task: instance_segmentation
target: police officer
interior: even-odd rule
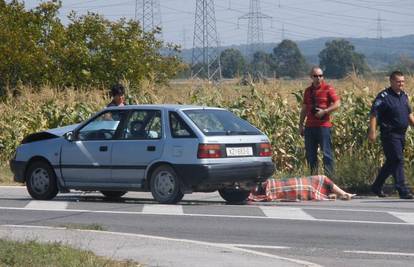
[[[395,178],[395,186],[401,199],[413,199],[413,196],[405,185],[404,166],[404,156],[405,134],[409,124],[414,125],[414,116],[410,107],[407,95],[404,91],[404,76],[402,72],[398,71],[393,71],[390,76],[390,86],[379,93],[373,103],[371,110],[370,117],[368,139],[373,142],[376,137],[376,127],[378,122],[380,127],[381,141],[386,160],[376,178],[371,188],[373,193],[380,197],[387,197],[382,190],[385,180],[391,175]]]

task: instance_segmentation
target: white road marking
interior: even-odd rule
[[[404,222],[389,222],[375,221],[353,220],[319,219],[313,217],[305,212],[300,208],[266,206],[258,207],[264,212],[265,216],[239,215],[202,214],[186,214],[184,213],[181,205],[167,205],[145,204],[142,212],[136,211],[114,211],[96,210],[74,209],[66,209],[69,202],[55,201],[31,201],[25,208],[12,207],[0,207],[0,210],[34,210],[80,213],[122,214],[135,215],[143,214],[144,215],[160,215],[177,216],[200,217],[232,218],[251,219],[269,219],[292,220],[322,222],[343,223],[374,224],[389,225],[401,225],[414,226],[414,221],[411,221],[414,215],[411,213],[397,213],[400,219],[404,220]],[[392,214],[389,212],[382,212],[387,213]]]
[[[181,205],[167,205],[153,204],[149,204],[151,205],[145,204],[142,213],[147,214],[154,214],[173,215],[183,215],[183,209]]]
[[[253,247],[256,245],[242,244],[237,244],[217,243],[200,241],[185,239],[180,239],[149,235],[129,233],[116,232],[104,231],[91,230],[75,229],[71,229],[71,231],[89,232],[98,234],[120,236],[124,236],[142,238],[154,239],[159,240],[179,242],[200,245],[215,247],[244,252],[260,256],[291,262],[302,265],[312,267],[319,267],[322,266],[308,261],[283,257],[271,254],[243,248],[241,247]],[[20,228],[24,228],[53,229],[62,229],[61,227],[41,226],[33,226],[25,225],[27,226],[17,225],[0,225],[0,227]]]
[[[363,254],[380,255],[384,255],[399,256],[403,256],[414,257],[414,253],[410,253],[394,252],[390,252],[372,251],[360,251],[356,250],[354,251],[350,250],[352,251],[344,251],[342,252],[348,253]]]
[[[394,212],[390,212],[388,213],[395,217],[396,217],[408,223],[413,224],[414,224],[414,213],[410,213]]]
[[[264,207],[260,207],[260,208],[264,213],[267,217],[272,218],[282,219],[303,220],[316,220],[316,219],[302,210],[302,208],[281,207],[274,207],[262,206]]]
[[[43,210],[47,209],[50,210],[64,210],[67,208],[68,204],[68,202],[60,201],[37,201],[33,200],[35,201],[30,201],[25,207],[26,209]]]
[[[245,244],[226,244],[229,245],[237,247],[252,248],[257,248],[274,249],[290,249],[290,247],[282,246],[278,246],[262,245]]]

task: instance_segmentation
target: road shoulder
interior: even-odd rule
[[[100,231],[71,229],[48,227],[5,225],[0,226],[0,238],[2,238],[20,241],[32,240],[40,242],[60,242],[71,246],[77,248],[91,251],[98,255],[121,260],[132,260],[150,266],[223,266],[253,266],[257,265],[268,266],[319,266],[309,262],[293,259],[281,257],[274,255],[241,248],[233,245],[219,244],[204,242],[150,236],[146,235]]]

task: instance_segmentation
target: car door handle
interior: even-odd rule
[[[156,149],[156,147],[154,146],[147,146],[147,151],[155,151]]]
[[[100,146],[99,149],[99,151],[104,152],[108,151],[108,147],[106,146]]]

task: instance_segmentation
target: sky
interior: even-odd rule
[[[277,43],[284,39],[290,39],[296,41],[312,39],[322,37],[351,37],[364,38],[393,37],[414,34],[414,0],[278,0],[259,0],[261,13],[271,18],[263,19],[263,41]],[[159,2],[161,23],[163,31],[162,37],[165,41],[180,45],[184,48],[191,48],[193,40],[196,0],[154,0]],[[215,0],[214,4],[218,36],[221,46],[247,44],[248,19],[238,19],[249,12],[249,4],[251,0]],[[60,11],[60,17],[65,24],[67,15],[73,10],[80,14],[84,14],[89,11],[98,13],[110,20],[117,20],[123,17],[134,19],[136,2],[142,2],[142,0],[63,0],[63,5]],[[26,8],[32,8],[43,1],[25,0]]]

